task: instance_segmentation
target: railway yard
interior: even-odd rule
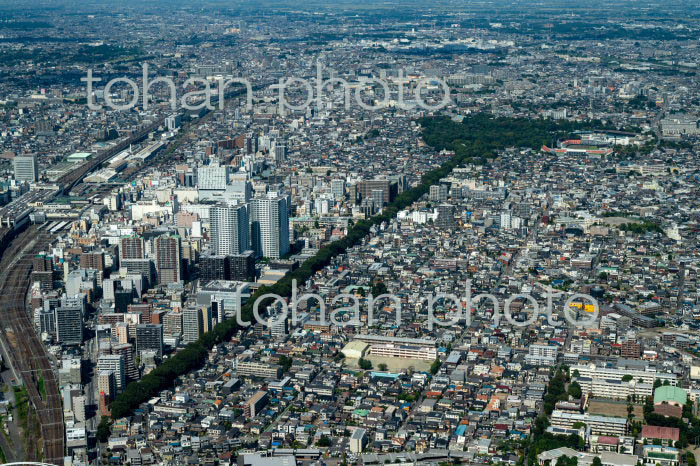
[[[31,225],[24,233],[17,236],[3,252],[0,263],[0,337],[3,349],[15,373],[26,388],[32,410],[39,428],[40,440],[32,449],[31,442],[27,442],[26,460],[63,464],[64,440],[64,426],[58,384],[49,356],[34,329],[26,303],[32,268],[32,257],[50,245],[52,237],[51,233]],[[30,438],[34,432],[25,432],[26,437]],[[39,390],[40,380],[43,380],[43,390]]]

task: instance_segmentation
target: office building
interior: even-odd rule
[[[86,270],[82,269],[70,271],[65,279],[65,283],[66,295],[71,298],[80,295],[94,292],[97,287],[97,271],[90,269]]]
[[[163,328],[164,334],[171,336],[182,336],[183,321],[183,317],[181,312],[169,311],[163,317]]]
[[[28,182],[32,183],[38,181],[39,176],[38,165],[36,154],[29,154],[17,156],[13,159],[14,174],[15,180],[19,182]]]
[[[124,359],[125,365],[125,372],[127,380],[137,380],[139,373],[135,363],[135,359],[134,348],[132,344],[128,343],[121,343],[112,346],[111,353],[114,354],[122,355]]]
[[[373,203],[378,210],[382,207],[383,207],[385,202],[384,199],[385,197],[384,190],[380,189],[376,189],[372,190],[370,198]]]
[[[199,310],[201,311],[203,328],[202,326],[202,333],[206,333],[212,330],[214,325],[218,322],[214,318],[213,313],[211,307],[203,307]]]
[[[181,116],[177,114],[174,114],[167,117],[166,117],[165,121],[168,131],[173,131],[179,127],[180,127],[181,123]]]
[[[345,182],[342,180],[331,180],[331,193],[336,201],[344,198],[345,192]]]
[[[58,371],[59,379],[59,385],[76,384],[82,384],[82,361],[79,357],[63,358],[61,361],[61,366]]]
[[[222,166],[214,164],[206,166],[199,167],[197,171],[197,185],[200,190],[226,190],[226,186],[228,185],[228,166]]]
[[[163,325],[159,324],[141,324],[136,326],[136,347],[138,354],[145,350],[154,350],[159,358],[163,355]]]
[[[249,284],[236,281],[217,280],[207,283],[201,287],[197,294],[197,304],[203,307],[210,307],[212,310],[212,316],[219,322],[227,318],[233,317],[236,313],[240,311],[240,307],[250,296],[251,292]]]
[[[185,308],[182,313],[183,320],[182,329],[182,340],[185,344],[193,342],[197,340],[203,332],[203,317],[201,309],[197,308]]]
[[[373,180],[365,180],[358,183],[358,188],[359,194],[362,200],[367,199],[373,199],[376,201],[381,203],[380,206],[386,205],[392,201],[396,193],[396,188],[397,186],[386,179],[375,179]],[[376,191],[380,191],[382,195],[373,193]]]
[[[126,270],[128,275],[142,275],[146,281],[145,286],[149,286],[149,284],[153,283],[155,274],[153,263],[154,262],[150,259],[141,258],[143,259],[125,259],[121,260],[121,267]]]
[[[58,343],[65,345],[80,345],[83,341],[83,306],[76,303],[70,303],[63,301],[61,305],[55,309],[55,316],[56,322],[55,326],[57,339]]]
[[[275,163],[279,165],[280,164],[286,160],[287,156],[287,148],[286,144],[282,144],[276,143],[274,146]]]
[[[86,418],[85,408],[86,402],[86,398],[83,394],[79,396],[74,396],[72,406],[73,410],[74,418],[76,422],[85,422]]]
[[[241,281],[253,281],[255,277],[255,253],[251,250],[247,250],[240,254],[235,254],[229,257],[229,266],[227,279]]]
[[[120,392],[126,387],[126,373],[124,357],[119,354],[109,354],[100,356],[97,363],[98,374],[102,372],[111,372],[114,380],[114,386],[118,394]],[[110,391],[110,396],[114,399],[115,394]],[[111,382],[105,382],[103,379],[103,384]],[[98,377],[98,387],[100,382]]]
[[[50,291],[54,289],[53,271],[32,271],[31,276],[31,282],[38,282],[41,290],[44,291]]]
[[[45,333],[51,336],[55,336],[56,326],[56,322],[55,309],[47,307],[35,311],[35,321],[38,322],[38,326],[41,333]]]
[[[201,256],[199,260],[199,277],[201,281],[205,283],[212,280],[228,280],[229,262],[229,257],[224,255],[217,255],[207,254]]]

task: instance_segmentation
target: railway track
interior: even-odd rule
[[[130,146],[132,144],[139,142],[148,136],[150,132],[157,130],[159,126],[163,125],[165,121],[165,117],[160,117],[155,121],[128,138],[109,148],[96,154],[93,159],[55,181],[61,186],[64,193],[68,193],[81,182],[86,175],[99,167],[104,162]],[[184,130],[190,131],[195,129],[213,115],[214,110],[207,110],[204,114],[191,121],[186,124]],[[238,87],[227,91],[224,96],[225,101],[244,94],[245,89]],[[275,81],[272,81],[252,86],[253,92],[268,88],[270,85],[275,84]],[[125,175],[129,178],[133,177],[143,167],[136,167],[132,169],[127,168]],[[164,155],[157,156],[158,164],[168,157]],[[218,103],[218,97],[214,97],[211,102],[215,107]],[[170,144],[180,145],[178,141],[175,141]],[[163,151],[168,153],[168,148]]]
[[[53,238],[50,233],[40,231],[32,226],[11,240],[12,230],[0,227],[0,286],[0,345],[7,354],[26,387],[31,404],[37,415],[40,427],[43,452],[41,461],[62,466],[64,461],[65,443],[62,404],[56,375],[45,349],[36,332],[26,305],[27,293],[31,282],[32,258],[47,247]],[[57,180],[64,193],[69,193],[87,174],[96,169],[104,162],[132,144],[140,141],[164,123],[164,118],[160,118],[135,134],[112,147],[97,154],[92,160]],[[188,131],[196,128],[212,114],[209,110],[206,114],[187,125]],[[242,95],[243,91],[238,89],[227,92],[226,98]],[[34,451],[28,451],[26,461],[39,461]],[[158,157],[160,163],[169,156],[169,152]],[[254,90],[265,88],[268,84],[254,85]],[[40,394],[39,380],[43,380],[44,388]]]
[[[61,399],[56,374],[51,364],[47,353],[36,332],[26,305],[26,297],[31,282],[32,258],[50,244],[52,237],[51,233],[38,231],[34,226],[9,243],[0,260],[0,311],[0,339],[13,367],[22,379],[39,424],[42,444],[42,458],[38,458],[35,450],[28,449],[26,461],[41,460],[45,462],[59,465],[63,465],[65,438]],[[43,388],[40,392],[40,380],[43,381]]]
[[[151,132],[157,129],[164,122],[165,118],[160,118],[135,134],[113,146],[99,153],[90,161],[82,165],[78,168],[64,175],[55,182],[63,187],[64,192],[67,193],[85,177],[89,173],[97,168],[104,162],[130,146],[130,145],[138,142],[144,139]]]

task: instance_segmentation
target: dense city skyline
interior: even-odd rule
[[[370,466],[696,466],[700,436],[700,237],[700,47],[700,11],[692,1],[422,1],[67,1],[0,1],[0,463],[65,465]]]

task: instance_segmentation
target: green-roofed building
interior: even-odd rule
[[[368,413],[369,415],[369,410],[363,409],[355,409],[353,412],[353,416],[362,418],[367,417]]]
[[[676,404],[682,406],[686,403],[687,399],[687,392],[681,388],[668,385],[670,386],[662,386],[655,389],[654,394],[654,404],[659,404],[665,402],[669,404]]]

